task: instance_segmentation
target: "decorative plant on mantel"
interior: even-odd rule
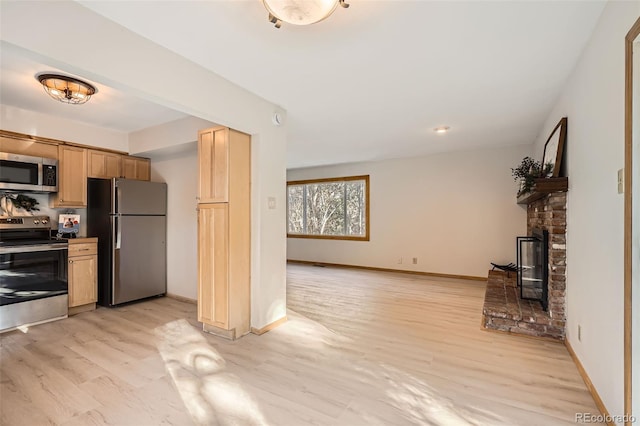
[[[515,168],[510,168],[515,181],[520,180],[520,187],[518,193],[520,195],[531,191],[535,182],[535,179],[546,176],[551,170],[553,166],[551,163],[546,164],[543,170],[540,162],[527,156],[521,161],[520,165]]]

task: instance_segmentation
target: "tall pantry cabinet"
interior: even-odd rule
[[[229,338],[234,339],[250,332],[250,227],[251,207],[250,203],[251,187],[251,140],[249,135],[224,127],[215,127],[199,131],[198,142],[199,185],[198,190],[198,321],[203,322],[203,330]]]

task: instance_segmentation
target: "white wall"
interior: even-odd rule
[[[71,1],[41,2],[2,2],[0,21],[2,40],[29,51],[34,58],[44,58],[52,66],[190,115],[237,129],[252,135],[252,321],[252,327],[260,328],[286,315],[286,265],[285,212],[286,148],[286,125],[274,127],[270,119],[275,110],[286,116],[284,110],[182,57]],[[275,197],[279,208],[268,210],[267,197]],[[61,32],[59,22],[74,22],[72,26]],[[179,77],[180,84],[166,84],[174,80]],[[73,49],[61,49],[60,46],[73,46]]]
[[[640,2],[609,1],[591,39],[540,134],[534,150],[542,156],[544,142],[561,116],[568,116],[568,136],[566,154],[569,189],[567,203],[567,337],[611,415],[624,414],[623,329],[624,300],[623,227],[623,195],[617,193],[617,170],[624,167],[624,37],[640,14]],[[581,342],[577,337],[577,326],[581,325]]]
[[[510,168],[518,165],[523,157],[530,155],[530,145],[448,153],[423,157],[290,170],[287,175],[288,180],[361,175],[370,174],[370,242],[288,238],[287,259],[334,263],[480,277],[486,277],[491,261],[498,263],[515,262],[515,236],[526,235],[526,208],[516,204],[517,186],[512,177]],[[418,257],[418,265],[410,264],[413,257]],[[396,263],[401,256],[403,264]]]
[[[196,196],[198,183],[197,166],[197,143],[182,144],[180,152],[173,149],[168,154],[160,151],[146,154],[152,159],[151,176],[152,181],[166,182],[168,191],[167,232],[167,289],[169,293],[197,300],[197,229]]]
[[[129,135],[130,151],[151,158],[151,181],[167,182],[168,191],[167,232],[167,289],[169,293],[197,300],[197,225],[196,200],[198,184],[197,139],[198,130],[215,126],[215,123],[193,117],[188,117],[134,132]]]
[[[204,129],[216,126],[215,123],[195,117],[188,117],[129,133],[129,152],[133,155],[143,155],[147,151],[169,148],[174,146],[197,141],[198,131]],[[182,151],[182,146],[177,148]]]
[[[0,129],[11,131],[82,144],[128,152],[128,134],[83,123],[32,111],[22,109],[7,105],[0,105]]]

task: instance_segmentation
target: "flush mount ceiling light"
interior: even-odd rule
[[[345,0],[262,0],[265,7],[269,13],[269,21],[274,24],[276,28],[280,28],[283,21],[294,25],[310,25],[321,21],[330,16],[339,5],[344,8],[348,8],[349,4],[345,3]]]
[[[434,128],[434,131],[439,134],[443,134],[449,131],[450,127],[448,126],[440,126],[442,127],[438,127]]]
[[[41,84],[48,95],[57,100],[64,103],[75,104],[82,104],[87,102],[96,91],[96,88],[90,84],[76,78],[55,74],[43,74],[36,77]]]

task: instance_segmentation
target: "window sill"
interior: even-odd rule
[[[337,240],[356,241],[369,241],[370,239],[368,235],[360,237],[361,236],[345,236],[323,235],[309,235],[291,234],[287,234],[287,238],[313,239]]]

